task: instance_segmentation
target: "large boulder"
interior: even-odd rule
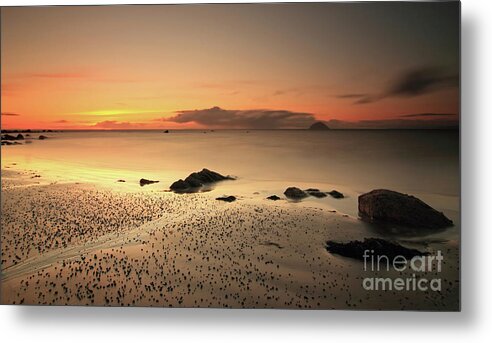
[[[284,193],[285,196],[291,199],[297,199],[295,200],[306,198],[308,195],[309,194],[300,189],[296,187],[290,187],[286,189]]]
[[[358,204],[359,214],[362,219],[370,222],[394,224],[409,227],[416,228],[437,229],[451,226],[454,223],[442,213],[434,209],[419,199],[410,195],[404,194],[389,190],[382,189],[378,189],[362,195],[358,199]]]
[[[195,192],[200,190],[200,188],[206,185],[225,180],[234,180],[234,178],[230,176],[224,176],[218,173],[205,168],[198,172],[191,173],[185,180],[181,179],[173,183],[170,187],[170,189],[176,192]]]

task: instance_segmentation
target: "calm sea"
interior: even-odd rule
[[[85,182],[107,185],[125,191],[161,191],[167,189],[172,182],[202,168],[208,168],[220,173],[237,176],[237,181],[219,183],[212,192],[216,194],[233,194],[238,196],[263,198],[273,193],[281,196],[286,187],[292,186],[317,188],[328,191],[336,189],[346,194],[348,198],[343,200],[310,198],[305,204],[320,205],[326,204],[343,212],[356,215],[356,199],[359,194],[378,188],[385,188],[416,195],[447,214],[454,220],[458,220],[460,186],[459,159],[459,132],[448,130],[336,130],[319,132],[303,130],[208,130],[200,131],[115,131],[57,132],[44,134],[50,138],[43,141],[33,139],[32,144],[2,147],[2,167],[23,170],[31,170],[50,180]],[[138,182],[140,178],[159,180],[157,184],[141,187]],[[31,134],[36,139],[39,134]],[[119,183],[120,178],[127,182]]]

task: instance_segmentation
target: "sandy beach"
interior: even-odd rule
[[[459,242],[454,239],[413,238],[400,243],[428,252],[441,251],[446,256],[439,276],[442,280],[442,290],[438,292],[367,291],[362,288],[362,280],[368,275],[360,261],[329,253],[325,247],[328,240],[347,241],[371,237],[382,237],[379,232],[356,217],[324,206],[286,201],[271,201],[253,194],[240,194],[237,201],[230,203],[217,201],[213,193],[177,194],[166,192],[164,184],[150,192],[120,191],[91,183],[54,181],[32,170],[2,164],[2,277],[1,300],[3,304],[198,307],[320,309],[455,310],[459,309]],[[412,277],[412,272],[383,271],[370,274],[386,277]]]

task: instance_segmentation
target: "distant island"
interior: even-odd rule
[[[330,129],[327,125],[322,122],[317,122],[313,124],[309,127],[309,130],[330,130]]]

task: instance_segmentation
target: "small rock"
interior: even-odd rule
[[[269,200],[271,200],[276,201],[282,199],[276,195],[272,195],[266,198]]]
[[[44,140],[48,138],[49,137],[43,136],[45,135],[40,135],[38,139],[40,140]]]
[[[343,193],[341,193],[335,190],[333,190],[330,192],[327,193],[329,194],[334,198],[339,199],[344,198],[344,197]]]
[[[288,187],[284,193],[288,198],[295,199],[302,199],[308,196],[308,194],[300,189],[296,187]]]
[[[158,183],[159,181],[148,180],[143,178],[142,179],[141,178],[139,182],[141,187],[142,186],[143,186],[155,183]]]
[[[236,200],[236,197],[231,195],[232,196],[229,196],[219,197],[215,199],[218,200],[228,202],[232,202]]]
[[[314,189],[311,188],[306,190],[306,192],[310,195],[319,198],[323,198],[327,196],[326,193],[322,192],[317,189]]]

